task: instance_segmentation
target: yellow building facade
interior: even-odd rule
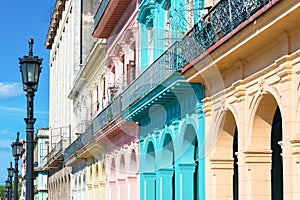
[[[206,52],[206,56],[200,56],[191,62],[191,67],[183,68],[183,73],[190,82],[202,82],[206,88],[206,97],[203,101],[206,125],[206,140],[205,145],[200,152],[206,159],[206,199],[213,199],[287,199],[299,199],[300,191],[298,184],[300,179],[299,175],[299,129],[300,117],[299,113],[300,99],[299,92],[300,78],[299,74],[300,66],[300,22],[298,18],[300,14],[300,6],[299,1],[288,0],[290,1],[273,1],[220,40]]]

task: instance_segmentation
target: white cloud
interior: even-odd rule
[[[22,114],[26,113],[26,109],[25,108],[13,107],[9,107],[4,105],[0,105],[0,112],[3,111],[9,111],[10,114],[13,114],[13,112],[15,116],[16,112],[18,114]],[[48,115],[49,113],[48,111],[38,110],[34,110],[34,113],[40,115]],[[0,115],[1,117],[1,112]]]
[[[5,111],[13,111],[18,112],[25,113],[25,109],[16,107],[11,107],[0,105],[0,110]]]
[[[0,82],[0,98],[16,97],[17,96],[23,95],[22,83],[21,85],[21,83],[13,82],[9,83],[5,82]]]

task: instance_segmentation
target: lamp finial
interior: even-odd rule
[[[19,141],[19,138],[20,132],[17,132],[17,136],[16,141]]]
[[[29,56],[32,56],[33,54],[33,47],[34,41],[31,37],[29,40]]]

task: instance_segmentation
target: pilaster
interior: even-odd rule
[[[233,197],[233,177],[233,159],[212,159],[211,161],[210,159],[211,167],[211,190],[216,192],[211,192],[212,199],[229,199]]]
[[[155,186],[156,174],[154,173],[143,173],[142,175],[141,173],[140,195],[140,199],[143,200],[155,200],[155,192],[156,184]]]
[[[175,193],[175,200],[181,200],[194,199],[194,176],[195,164],[191,164],[193,163],[189,164],[180,164],[176,165],[175,170]]]
[[[262,196],[267,199],[271,199],[271,174],[272,154],[272,150],[257,150],[255,151],[248,151],[244,152],[245,171],[243,173],[245,174],[246,180],[241,180],[240,185],[246,189],[244,196],[240,196],[240,199],[261,199]]]
[[[138,181],[137,177],[135,176],[129,176],[131,177],[127,177],[127,178],[129,185],[128,184],[129,190],[129,199],[132,200],[137,200],[139,199],[139,195],[140,187],[137,181]]]
[[[158,171],[157,169],[156,176],[156,198],[158,200],[173,200],[174,191],[172,191],[176,188],[173,188],[173,179],[174,169],[159,169]]]

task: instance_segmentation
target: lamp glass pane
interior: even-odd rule
[[[20,67],[22,75],[22,79],[24,84],[27,84],[28,81],[27,76],[27,67],[26,63],[23,63]]]
[[[16,145],[16,155],[21,155],[22,147],[23,146]]]
[[[37,64],[35,64],[35,82],[38,83],[39,79],[39,65]]]
[[[23,146],[21,142],[18,142],[17,148],[18,150],[17,149],[18,155],[19,156],[21,156],[23,151]]]
[[[17,152],[16,148],[17,149],[15,142],[12,146],[12,151],[14,158],[16,155],[16,150]]]
[[[28,83],[35,83],[35,64],[33,63],[27,63],[27,68],[28,72],[27,70],[28,76]]]
[[[9,168],[8,171],[10,177],[12,177],[14,174],[14,168]]]

